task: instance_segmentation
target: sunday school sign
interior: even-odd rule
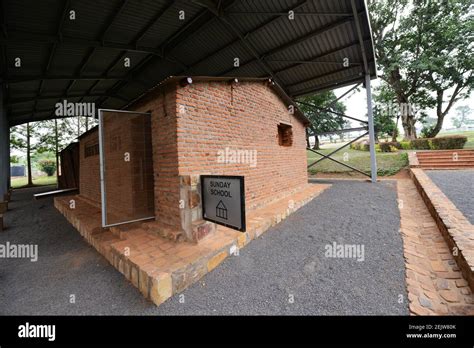
[[[203,211],[203,219],[210,221],[244,232],[246,227],[245,224],[245,201],[244,176],[223,176],[201,175],[201,191]]]

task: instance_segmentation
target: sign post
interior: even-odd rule
[[[201,192],[203,211],[203,216],[204,220],[210,221],[244,232],[246,228],[245,223],[245,201],[244,176],[227,176],[201,175]]]

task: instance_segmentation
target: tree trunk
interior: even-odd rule
[[[429,138],[433,138],[439,133],[442,128],[443,123],[444,119],[444,115],[438,115],[437,122],[435,126],[427,135]]]
[[[314,150],[320,150],[320,143],[319,138],[316,134],[314,137],[315,137],[315,145],[313,147]]]
[[[396,142],[397,141],[398,133],[398,127],[399,115],[397,115],[395,127],[392,133],[392,142]]]
[[[33,186],[32,178],[31,159],[31,153],[30,134],[30,126],[28,122],[27,124],[27,171],[28,181],[27,185],[29,186]]]
[[[415,124],[416,121],[413,115],[409,114],[410,115],[402,116],[402,124],[404,131],[404,139],[407,140],[412,140],[417,138]]]

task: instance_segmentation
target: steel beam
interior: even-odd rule
[[[353,12],[355,25],[356,27],[357,35],[359,40],[361,52],[363,60],[364,66],[364,71],[365,73],[370,75],[369,66],[363,39],[362,32],[360,24],[359,14],[356,7],[355,0],[351,0],[351,4]]]
[[[162,17],[169,9],[173,7],[174,3],[174,1],[168,1],[167,5],[156,14],[148,23],[136,36],[134,40],[135,45],[138,45],[139,41],[143,39],[143,38],[148,32]]]
[[[308,164],[308,168],[309,168],[320,162],[325,159],[330,157],[334,154],[346,147],[358,140],[367,135],[368,134],[367,132],[363,134],[347,143],[333,151],[326,155],[323,155],[326,157],[321,158],[309,165]]]
[[[351,0],[351,6],[354,14],[356,30],[360,45],[360,48],[364,64],[365,83],[367,98],[368,121],[369,137],[370,154],[371,162],[371,179],[372,183],[377,182],[377,168],[375,148],[375,135],[372,104],[371,82],[370,69],[368,61],[361,28],[360,22],[359,15],[357,11],[355,0]]]
[[[372,104],[371,83],[371,78],[369,73],[367,73],[365,82],[366,86],[367,100],[368,118],[369,138],[370,151],[371,165],[371,180],[374,184],[377,180],[377,166],[375,148],[375,136],[374,125]]]
[[[318,136],[325,136],[331,134],[337,134],[350,132],[359,131],[367,131],[368,129],[368,127],[357,127],[353,128],[349,128],[337,130],[330,131],[326,132],[316,133],[313,135]]]
[[[335,21],[315,30],[308,34],[296,40],[287,43],[281,46],[276,47],[268,52],[263,53],[260,57],[264,59],[274,54],[285,50],[313,38],[321,35],[324,33],[352,21],[352,17],[348,17]],[[251,59],[240,66],[239,68],[254,63],[257,59]],[[220,75],[224,75],[228,74],[237,68],[233,67],[233,68],[227,70]]]
[[[358,83],[351,88],[340,96],[338,97],[326,106],[327,109],[331,109],[335,104],[346,96],[354,90],[359,87],[361,83]]]
[[[300,97],[308,95],[313,95],[316,93],[320,93],[324,91],[331,90],[355,84],[358,84],[366,80],[365,79],[364,76],[360,76],[356,77],[351,77],[343,80],[339,82],[335,82],[318,85],[318,89],[317,92],[314,92],[314,87],[300,89],[298,90],[289,91],[291,97]]]
[[[198,65],[204,61],[209,59],[241,41],[239,37],[231,42],[220,47],[216,50],[207,55],[203,58],[199,59],[191,64],[190,69],[197,65]],[[268,20],[261,24],[257,27],[242,35],[247,38],[271,24],[277,21],[282,17],[276,16]],[[310,2],[309,0],[303,0],[305,1],[300,1],[294,6],[287,9],[289,10],[293,9],[294,10],[304,6]],[[225,16],[228,12],[223,12]],[[188,71],[183,72],[185,75]]]
[[[115,98],[124,102],[129,100],[118,95],[106,95],[102,93],[88,94],[84,95],[84,94],[77,95],[67,94],[47,96],[34,97],[30,97],[18,98],[10,99],[6,105],[8,106],[20,104],[25,103],[32,102],[36,100],[62,99],[69,98],[73,98],[96,97],[102,97],[106,96],[111,98]]]
[[[98,80],[125,80],[125,79],[129,80],[131,79],[121,76],[90,76],[68,75],[29,75],[25,76],[19,76],[10,78],[5,82],[12,83],[17,83],[33,81],[40,80],[79,80],[83,81]]]
[[[164,58],[159,50],[153,47],[139,46],[135,46],[131,44],[125,44],[116,42],[108,41],[93,40],[67,36],[63,36],[60,38],[56,35],[45,34],[10,30],[9,33],[8,39],[0,37],[0,44],[17,43],[29,43],[34,42],[52,44],[56,43],[57,44],[61,43],[83,47],[107,48],[117,50],[125,50],[133,52],[152,54],[161,58]]]
[[[9,182],[10,154],[10,146],[9,125],[7,117],[5,103],[6,93],[5,89],[4,84],[0,83],[0,202],[3,202],[5,194],[7,193],[10,186]]]
[[[360,119],[349,116],[343,113],[337,112],[330,109],[326,108],[319,107],[309,103],[298,101],[297,102],[297,103],[322,111],[327,112],[346,118],[356,121],[366,124],[368,124],[368,122]]]
[[[77,118],[77,116],[58,116],[54,115],[51,110],[48,110],[48,113],[44,115],[40,116],[35,115],[31,116],[32,112],[27,113],[19,117],[12,116],[9,120],[10,127],[16,126],[19,125],[30,122],[30,123],[35,122],[47,120],[50,120],[66,118]],[[47,112],[45,111],[36,111],[39,112]],[[27,117],[21,117],[23,116],[29,116]],[[89,116],[85,116],[83,117],[87,117]]]
[[[343,162],[337,160],[324,154],[313,149],[308,148],[307,150],[311,151],[321,156],[322,156],[321,160],[326,159],[328,159],[334,162],[344,166],[362,174],[369,177],[371,176],[364,172],[359,169],[349,165]],[[308,168],[310,167],[309,165]]]
[[[348,17],[352,16],[352,13],[346,12],[308,12],[293,12],[294,16],[299,16],[322,17]],[[233,11],[225,14],[229,15],[242,15],[247,16],[252,15],[263,16],[261,15],[283,16],[289,16],[289,12],[281,12],[263,11],[243,12]]]

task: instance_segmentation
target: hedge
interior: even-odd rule
[[[405,150],[409,150],[411,149],[410,142],[411,141],[402,141],[401,143],[400,141],[401,148]]]
[[[430,139],[428,138],[420,138],[416,139],[410,140],[410,147],[411,149],[420,150],[429,150],[431,149],[430,144]]]
[[[420,150],[437,150],[458,149],[462,149],[467,141],[467,137],[460,135],[452,135],[454,136],[449,136],[430,138],[422,138],[411,140],[409,143],[409,149]],[[405,150],[406,145],[402,141],[402,146]]]
[[[458,135],[455,135],[451,136],[439,137],[430,139],[430,143],[431,149],[435,150],[456,149],[462,149],[467,141],[467,137],[465,136]]]
[[[467,137],[460,135],[454,135],[452,136],[447,136],[431,138],[420,138],[408,141],[396,142],[379,142],[377,148],[382,152],[393,152],[397,149],[412,150],[439,150],[462,149],[467,141]],[[351,149],[365,151],[369,151],[369,143],[365,140],[350,144]]]

